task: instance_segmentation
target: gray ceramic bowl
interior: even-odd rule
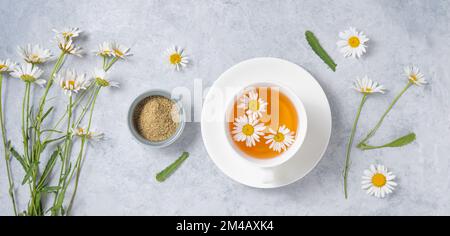
[[[181,135],[184,129],[185,125],[185,112],[183,107],[181,103],[181,97],[175,99],[171,98],[171,94],[167,91],[155,89],[156,90],[151,90],[143,93],[136,98],[132,103],[129,109],[128,116],[128,126],[131,132],[136,139],[140,142],[155,148],[160,148],[168,146],[177,140]],[[179,112],[180,121],[177,128],[176,133],[166,140],[157,142],[153,142],[146,139],[140,135],[136,128],[134,124],[133,119],[134,112],[137,106],[141,101],[150,96],[161,96],[165,97],[174,101],[178,108]]]

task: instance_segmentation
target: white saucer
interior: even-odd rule
[[[202,112],[201,125],[202,136],[207,151],[210,157],[220,170],[235,181],[255,188],[275,188],[290,184],[302,178],[314,168],[322,157],[328,145],[331,133],[332,121],[330,107],[326,95],[317,81],[305,70],[301,67],[288,61],[275,58],[255,58],[240,63],[230,68],[217,79],[209,91],[205,99]],[[303,101],[308,117],[308,132],[301,148],[290,160],[279,166],[268,169],[254,166],[240,158],[235,156],[235,153],[224,132],[224,119],[227,104],[239,90],[252,84],[266,82],[279,84],[290,88]],[[215,114],[215,119],[210,115]]]

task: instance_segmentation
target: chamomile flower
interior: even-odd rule
[[[394,188],[397,184],[393,180],[397,177],[391,173],[393,172],[388,172],[387,168],[382,165],[371,165],[369,169],[364,171],[364,175],[362,178],[362,189],[367,191],[367,194],[374,196],[378,198],[383,198],[387,195],[393,192]]]
[[[178,71],[187,66],[189,62],[189,58],[188,57],[184,55],[184,49],[181,48],[176,46],[174,46],[166,50],[165,57],[166,57],[168,61],[170,66],[174,67],[175,70]]]
[[[263,135],[264,134],[263,132],[266,128],[263,123],[259,123],[259,120],[255,120],[250,117],[244,115],[235,119],[234,126],[232,132],[234,140],[238,141],[239,142],[244,142],[245,140],[247,147],[251,147],[256,145],[256,142],[260,142],[259,137]]]
[[[33,45],[29,44],[24,47],[18,47],[18,51],[20,55],[21,55],[25,62],[33,64],[41,64],[47,62],[52,56],[50,50],[42,48],[40,45]]]
[[[7,72],[12,72],[16,65],[16,63],[11,61],[10,59],[5,59],[7,60],[0,60],[0,73]]]
[[[60,37],[57,39],[58,43],[58,47],[64,52],[68,54],[71,54],[76,56],[81,57],[82,49],[74,44],[71,38],[67,40],[63,38]]]
[[[409,81],[414,84],[418,86],[421,86],[427,84],[427,81],[426,81],[424,76],[420,71],[418,67],[414,66],[406,66],[404,70],[407,76]]]
[[[364,44],[369,41],[369,38],[363,33],[365,32],[358,32],[355,28],[351,27],[350,29],[339,33],[339,37],[342,39],[336,43],[340,49],[340,52],[346,57],[350,56],[354,58],[358,57],[358,58],[362,56],[366,51],[367,45]]]
[[[102,133],[90,132],[92,131],[87,132],[87,130],[81,127],[76,127],[78,128],[72,129],[72,134],[73,134],[81,138],[83,138],[83,137],[89,140],[91,140],[98,141],[103,139],[104,138],[104,134]]]
[[[56,37],[61,37],[65,39],[66,40],[68,40],[72,38],[78,37],[82,31],[78,28],[74,27],[66,27],[61,31],[54,29],[52,30],[56,33]]]
[[[133,54],[130,53],[130,51],[131,49],[123,45],[119,44],[115,42],[114,41],[111,45],[112,55],[117,58],[125,59]]]
[[[266,144],[270,144],[269,148],[273,150],[278,152],[285,151],[288,147],[294,143],[294,132],[292,132],[284,125],[283,125],[278,128],[278,131],[274,131],[273,129],[269,128],[269,133],[271,133],[263,138],[267,139]]]
[[[359,78],[354,82],[354,86],[353,88],[357,91],[364,94],[381,93],[383,94],[384,92],[384,87],[378,83],[371,80],[366,76],[362,78],[364,79],[359,79]]]
[[[99,56],[105,57],[109,57],[113,55],[112,47],[110,42],[105,41],[105,42],[102,43],[98,45],[98,49],[95,52],[96,55]]]
[[[39,79],[43,72],[41,69],[28,63],[26,63],[19,66],[15,67],[13,71],[11,72],[11,76],[18,78],[24,81],[25,82],[31,83],[35,83],[41,86],[45,85],[47,81],[43,79]]]
[[[94,71],[93,78],[95,82],[98,86],[105,87],[119,87],[119,83],[115,81],[110,80],[107,78],[108,74],[108,73],[103,70],[104,69],[96,68]]]
[[[74,70],[64,70],[56,75],[56,80],[59,80],[59,84],[62,89],[63,89],[65,94],[70,96],[73,93],[77,93],[81,90],[85,90],[87,85],[86,76],[83,72],[83,74],[79,74]]]
[[[262,113],[266,112],[268,103],[263,100],[264,99],[257,97],[259,96],[257,92],[255,90],[251,90],[245,95],[241,98],[241,102],[238,107],[247,110],[246,113],[248,115],[254,119],[258,119],[258,118],[262,117]]]

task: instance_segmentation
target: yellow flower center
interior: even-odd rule
[[[258,111],[259,109],[259,102],[256,100],[251,100],[250,102],[249,100],[249,105],[248,105],[250,110],[254,111]]]
[[[69,80],[68,83],[68,88],[66,89],[74,89],[75,85],[75,81],[73,80]]]
[[[248,124],[247,124],[245,125],[244,125],[242,129],[242,133],[247,136],[249,136],[253,135],[254,131],[254,127],[252,125]]]
[[[373,92],[372,88],[367,88],[369,87],[365,88],[362,88],[362,92],[365,93],[372,93]]]
[[[112,50],[107,49],[103,49],[100,53],[100,55],[105,56],[110,55],[111,51]]]
[[[357,48],[360,44],[360,41],[358,37],[354,36],[352,38],[351,36],[348,40],[348,44],[353,48]]]
[[[38,54],[31,54],[30,57],[31,61],[36,62],[40,61],[40,58]]]
[[[279,132],[273,137],[275,138],[273,138],[275,142],[283,142],[285,138],[284,134],[283,134]]]
[[[417,76],[413,74],[412,73],[409,77],[409,80],[413,82],[417,82]]]
[[[69,38],[73,36],[74,34],[71,32],[62,32],[63,37],[65,38]]]
[[[79,128],[77,129],[78,135],[83,135],[84,133],[84,129],[83,128]]]
[[[28,82],[34,82],[35,80],[35,78],[31,75],[25,74],[20,77],[23,81]]]
[[[114,54],[118,57],[123,57],[124,55],[124,53],[118,49],[114,49],[113,52],[114,50]]]
[[[106,80],[100,77],[97,77],[95,78],[96,82],[99,86],[106,87],[110,85],[109,81]]]
[[[171,64],[176,65],[174,64],[179,64],[181,62],[182,58],[180,54],[179,53],[175,53],[169,56],[171,57],[169,59]]]
[[[7,68],[7,66],[3,64],[0,64],[0,71],[8,69]]]
[[[381,187],[385,186],[385,185],[387,181],[386,177],[385,176],[385,175],[378,173],[376,174],[372,177],[372,184],[376,187]]]

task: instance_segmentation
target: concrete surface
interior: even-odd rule
[[[287,0],[265,1],[244,0],[198,1],[170,0],[162,1],[132,0],[110,1],[43,1],[0,0],[0,57],[19,60],[15,46],[30,43],[39,43],[57,53],[57,46],[50,41],[53,36],[51,29],[77,25],[88,34],[78,43],[89,51],[94,50],[97,44],[105,40],[116,40],[131,47],[134,57],[113,67],[112,77],[122,83],[122,88],[101,93],[95,114],[94,129],[105,132],[108,140],[91,145],[84,168],[74,211],[75,215],[343,215],[450,215],[450,144],[450,107],[448,63],[450,59],[450,1],[438,0],[363,1],[359,0],[343,1],[320,0],[302,1]],[[269,56],[287,59],[308,69],[322,85],[330,101],[333,115],[333,130],[330,144],[322,161],[307,177],[289,186],[278,189],[264,190],[249,188],[231,180],[221,173],[207,156],[200,134],[200,123],[188,124],[181,140],[169,148],[154,150],[142,145],[133,139],[127,127],[126,117],[129,104],[139,93],[152,88],[172,89],[181,86],[192,89],[196,78],[202,79],[203,87],[209,87],[224,70],[243,60],[261,56]],[[372,141],[381,143],[411,131],[417,132],[417,142],[404,148],[363,152],[354,149],[349,184],[350,200],[344,200],[342,174],[346,144],[360,96],[349,88],[357,76],[368,75],[389,89],[386,95],[370,97],[363,111],[356,138],[358,140],[373,125],[395,95],[406,83],[402,68],[411,63],[419,65],[431,84],[422,88],[412,87],[400,101]],[[399,188],[383,201],[367,195],[359,188],[363,170],[373,163],[383,163],[398,176]],[[14,79],[6,79],[5,92],[8,135],[16,145],[20,144],[20,107],[24,84]],[[339,32],[351,26],[365,31],[370,39],[368,52],[361,60],[345,59],[335,47]],[[184,46],[194,62],[184,73],[173,73],[164,63],[162,55],[165,49],[173,44]],[[311,51],[304,38],[304,30],[312,30],[338,64],[338,71],[334,74]],[[191,153],[189,160],[165,183],[158,183],[153,179],[155,174],[174,160],[185,150]],[[0,163],[0,215],[11,215],[12,211],[7,192],[5,166],[3,158]],[[91,72],[94,65],[100,65],[99,59],[90,54],[82,59],[70,57],[65,66]],[[26,187],[20,186],[22,173],[17,162],[12,162],[21,210],[26,206]],[[64,98],[56,88],[51,93],[60,95],[53,102],[63,104]]]

